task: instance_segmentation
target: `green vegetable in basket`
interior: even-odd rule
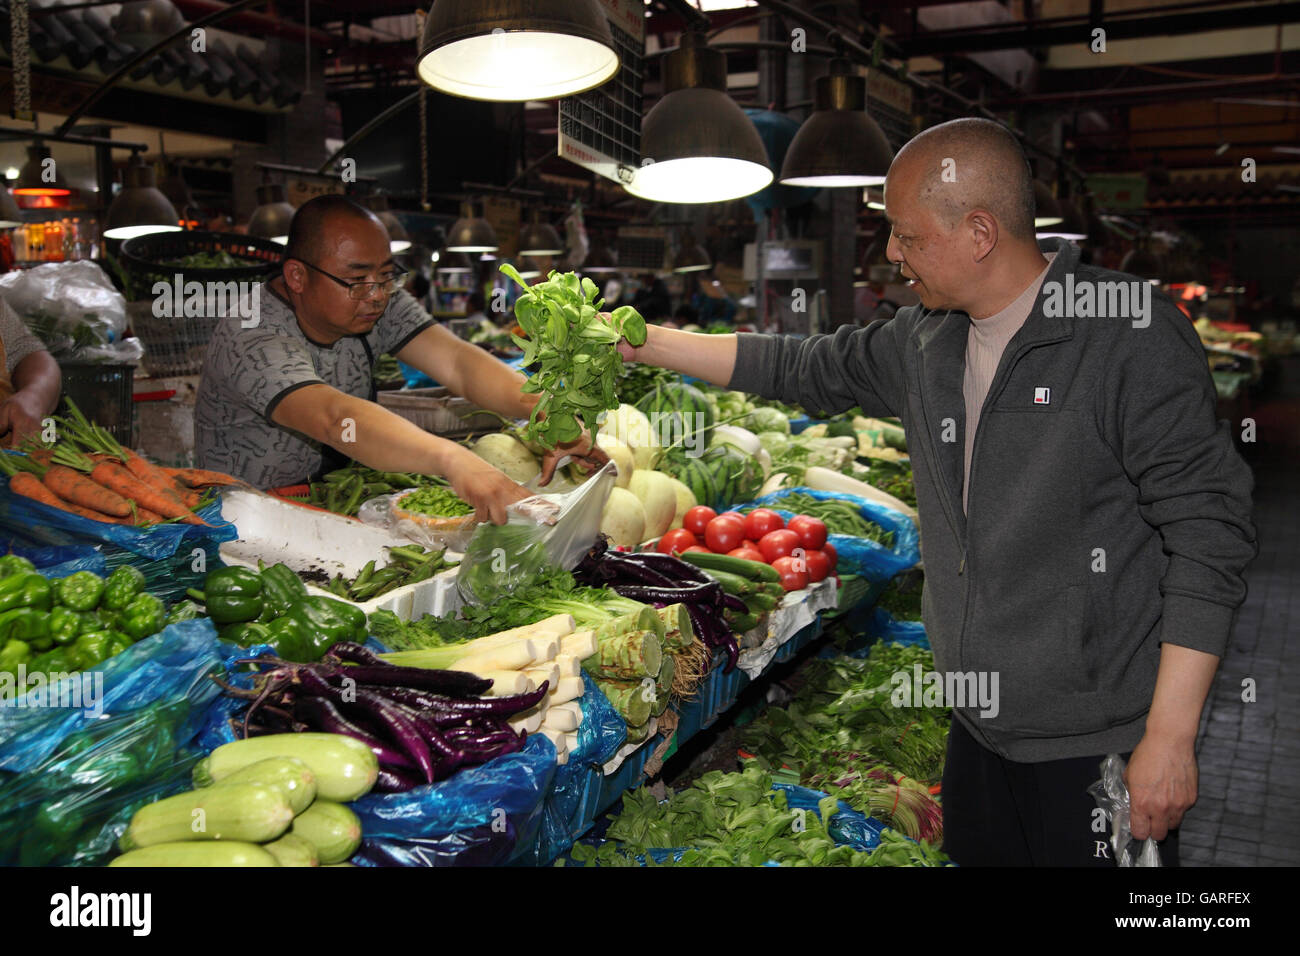
[[[0,673],[11,673],[16,672],[20,665],[25,665],[31,656],[31,648],[26,642],[18,639],[11,639],[0,646]]]
[[[126,607],[134,598],[144,590],[145,577],[138,569],[130,565],[122,565],[114,570],[105,581],[102,599],[103,606],[112,610],[119,610]]]
[[[102,630],[80,635],[71,648],[71,659],[74,666],[80,670],[88,669],[93,667],[110,657],[110,646],[114,639],[114,633],[108,630]]]
[[[56,586],[59,603],[76,611],[88,611],[97,607],[105,590],[105,580],[91,571],[79,571],[58,581]]]

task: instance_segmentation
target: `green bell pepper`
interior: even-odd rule
[[[260,573],[263,584],[262,595],[267,608],[275,619],[285,615],[292,603],[307,596],[306,586],[294,571],[281,562],[264,569]]]
[[[73,645],[62,647],[56,647],[39,655],[28,662],[28,674],[37,672],[49,675],[68,674],[80,669],[74,658]]]
[[[142,572],[130,565],[123,565],[114,570],[105,581],[102,601],[104,607],[115,610],[123,609],[138,595],[144,590],[145,578]]]
[[[134,596],[123,610],[121,630],[136,640],[140,640],[158,632],[164,627],[166,618],[165,606],[159,598],[149,593],[141,593]]]
[[[254,621],[229,623],[219,631],[219,637],[223,640],[232,642],[242,647],[247,647],[257,644],[267,643],[267,639],[269,635],[268,625]]]
[[[53,643],[50,631],[49,612],[30,607],[23,607],[0,613],[0,643],[13,639],[21,640],[29,644],[33,650],[42,651],[48,649]]]
[[[135,639],[129,634],[118,631],[109,631],[111,638],[105,656],[106,660],[113,657],[134,645]]]
[[[6,554],[0,558],[0,578],[8,577],[21,572],[35,572],[35,567],[31,561],[18,555]]]
[[[265,641],[281,659],[296,662],[307,662],[319,659],[320,654],[315,654],[311,631],[303,622],[293,616],[284,616],[267,625],[268,634]]]
[[[227,567],[214,570],[207,575],[202,597],[209,615],[216,624],[228,624],[255,620],[263,611],[262,580],[258,573],[243,567]]]
[[[86,611],[96,608],[104,592],[104,579],[90,571],[79,571],[58,581],[56,586],[60,603],[77,611]]]
[[[299,622],[305,627],[309,642],[310,660],[318,660],[333,645],[341,641],[354,641],[361,642],[365,640],[366,620],[364,612],[355,606],[331,598],[320,596],[310,596],[293,603],[286,616]]]
[[[10,639],[0,649],[0,673],[6,672],[15,673],[19,666],[27,663],[31,656],[31,648],[24,640]]]
[[[48,611],[51,606],[51,586],[49,581],[39,573],[31,572],[19,572],[0,580],[0,613],[22,607],[34,607]]]
[[[110,645],[113,639],[113,631],[103,630],[80,635],[72,647],[72,662],[79,669],[89,669],[99,664],[107,658]]]
[[[72,643],[75,639],[82,624],[82,619],[79,613],[65,606],[58,606],[51,610],[49,616],[49,629],[54,644],[62,646]]]
[[[165,627],[182,621],[196,619],[204,616],[203,608],[193,601],[187,599],[176,604],[170,609],[165,620]]]
[[[102,608],[87,611],[73,612],[78,614],[80,621],[78,628],[78,635],[97,631],[110,629],[116,625],[116,614]]]

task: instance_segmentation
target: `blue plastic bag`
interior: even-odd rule
[[[930,646],[923,622],[897,620],[884,608],[876,607],[863,633],[870,640],[866,647],[854,651],[850,656],[859,657],[866,657],[876,642],[918,645],[928,649]]]
[[[858,575],[874,582],[888,581],[899,573],[916,565],[920,559],[918,530],[911,518],[893,509],[857,496],[800,487],[779,490],[747,504],[737,506],[735,510],[759,506],[771,508],[788,520],[794,513],[780,508],[781,499],[797,492],[822,500],[845,500],[858,508],[862,516],[894,534],[894,543],[891,549],[869,539],[837,534],[829,534],[829,540],[836,550],[839,570]]]
[[[116,715],[134,711],[167,697],[186,696],[196,710],[208,707],[220,690],[206,675],[217,671],[221,663],[214,624],[207,618],[176,623],[134,645],[95,668],[61,682],[49,693],[60,693],[62,699],[83,706],[34,706],[36,690],[16,701],[8,695],[0,695],[0,769],[21,772],[31,769],[51,754],[66,736],[107,714]],[[74,680],[81,686],[80,699],[70,693]]]
[[[0,531],[7,532],[16,541],[32,545],[77,546],[86,544],[87,540],[109,543],[147,558],[157,559],[174,555],[186,542],[205,537],[216,543],[233,540],[237,537],[235,526],[222,518],[220,497],[196,513],[212,527],[182,523],[159,524],[146,529],[95,521],[13,494],[7,478],[0,482]]]
[[[838,803],[838,810],[827,824],[828,832],[838,845],[848,845],[859,851],[870,851],[880,843],[880,834],[887,828],[884,824],[857,811],[841,799]],[[809,810],[819,815],[819,802],[829,794],[797,785],[782,783],[773,783],[773,789],[785,790],[788,808]]]
[[[0,541],[0,552],[17,555],[31,561],[38,571],[48,578],[61,578],[81,570],[88,570],[102,576],[106,574],[106,566],[103,554],[92,546],[33,546],[11,539],[7,541]]]
[[[530,865],[545,865],[567,850],[591,825],[603,779],[603,765],[611,760],[626,740],[627,723],[587,673],[583,671],[584,693],[580,703],[583,717],[577,732],[578,742],[565,765],[558,766],[552,786],[545,798],[542,821],[535,846],[524,858]]]
[[[532,735],[521,751],[497,757],[485,764],[459,770],[449,779],[396,794],[369,794],[350,804],[362,822],[363,844],[352,862],[362,866],[439,866],[502,865],[527,852],[534,845],[543,815],[543,802],[552,785],[557,759],[554,745],[544,735]]]

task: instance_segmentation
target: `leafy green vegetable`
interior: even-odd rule
[[[607,323],[598,316],[604,302],[595,283],[574,273],[549,273],[547,281],[530,287],[508,263],[499,268],[525,290],[515,304],[515,317],[528,338],[511,337],[524,352],[524,365],[541,364],[522,389],[543,396],[532,411],[524,434],[548,448],[578,439],[584,426],[594,434],[599,412],[619,407],[614,386],[623,361],[615,346],[623,336],[635,347],[646,341],[645,321],[630,305],[615,309]]]

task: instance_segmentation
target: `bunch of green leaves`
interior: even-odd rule
[[[889,612],[896,620],[909,621],[922,621],[921,603],[923,583],[923,577],[910,578],[901,574],[893,580],[879,598],[878,606]]]
[[[551,272],[546,281],[530,287],[508,263],[499,268],[525,290],[515,303],[515,317],[527,337],[511,336],[524,353],[524,366],[540,365],[522,389],[542,396],[530,415],[524,434],[549,449],[579,438],[584,427],[594,435],[600,412],[618,407],[615,385],[623,363],[616,346],[623,336],[635,347],[646,343],[645,320],[629,305],[614,310],[607,323],[599,314],[604,302],[594,281],[576,274]]]

